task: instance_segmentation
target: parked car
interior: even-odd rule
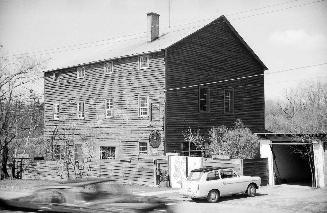
[[[237,194],[242,193],[246,194],[251,197],[256,196],[256,189],[258,189],[261,184],[261,177],[243,176],[239,175],[231,168],[206,167],[203,168],[192,170],[186,181],[182,182],[181,194],[188,197],[192,198],[193,200],[200,199],[206,199],[210,202],[217,202],[220,197],[224,196]]]
[[[145,212],[172,212],[173,210],[167,200],[152,197],[138,196],[128,193],[121,184],[117,184],[109,180],[111,183],[102,185],[104,182],[108,182],[108,180],[102,180],[100,181],[90,181],[81,183],[65,184],[61,184],[39,188],[29,195],[23,197],[7,200],[0,199],[0,209],[5,210],[25,211],[60,212],[116,212],[132,213]]]

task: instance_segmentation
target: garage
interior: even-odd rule
[[[324,144],[319,138],[326,137],[326,134],[310,135],[311,138],[317,138],[314,140],[304,142],[300,139],[309,135],[295,134],[265,133],[256,134],[260,137],[260,152],[261,158],[268,158],[269,178],[269,185],[286,184],[319,187],[325,187],[325,179],[324,164],[326,164]]]
[[[312,159],[310,159],[309,155],[305,155],[306,151],[312,149],[312,144],[297,145],[287,142],[283,142],[275,143],[273,142],[271,146],[272,151],[274,160],[273,165],[275,180],[275,184],[284,184],[303,185],[312,186],[312,174],[314,169],[314,165],[312,163]]]

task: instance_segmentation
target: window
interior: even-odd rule
[[[234,93],[233,89],[226,89],[228,90],[224,90],[224,109],[225,113],[232,113],[234,110]]]
[[[216,180],[220,178],[219,176],[219,172],[217,171],[211,171],[213,172],[209,172],[207,175],[207,181]]]
[[[111,74],[113,71],[113,62],[107,62],[106,64],[105,62],[104,69],[105,74]]]
[[[106,118],[114,117],[113,116],[113,99],[107,99],[105,105],[105,112]]]
[[[210,109],[209,104],[210,106],[209,97],[209,88],[201,87],[199,87],[199,111],[202,112],[209,112],[209,107]]]
[[[52,149],[53,153],[53,159],[55,160],[59,160],[63,158],[63,153],[61,149],[62,149],[61,145],[53,145]]]
[[[147,154],[147,142],[139,142],[139,154]]]
[[[59,120],[59,115],[60,107],[59,103],[55,103],[53,106],[53,119],[55,120]]]
[[[84,102],[78,102],[77,105],[77,115],[78,119],[84,119],[85,114],[84,111],[85,113],[84,109],[85,111],[85,106]]]
[[[222,170],[221,173],[221,177],[222,179],[235,177],[234,174],[235,173],[231,170]]]
[[[85,67],[78,67],[77,70],[77,78],[84,78],[85,76]]]
[[[105,146],[100,146],[100,159],[115,159],[115,147]]]
[[[149,67],[149,56],[147,55],[143,55],[145,56],[139,56],[139,69],[145,69]]]
[[[140,117],[144,117],[148,116],[149,112],[148,111],[149,106],[148,108],[148,97],[146,96],[139,96],[139,115]]]
[[[58,81],[60,77],[60,73],[58,72],[54,72],[53,75],[53,79],[54,81]]]

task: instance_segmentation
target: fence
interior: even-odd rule
[[[128,184],[135,184],[152,186],[168,179],[164,174],[168,174],[168,161],[164,158],[150,158],[146,159],[140,159],[128,160],[124,159],[118,160],[100,160],[79,164],[78,162],[74,165],[68,165],[61,161],[30,161],[26,163],[22,178],[25,179],[30,179],[53,180],[60,181],[69,179],[88,178],[109,178],[119,183]]]

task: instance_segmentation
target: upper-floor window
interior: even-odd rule
[[[85,113],[85,103],[83,102],[78,102],[77,105],[77,118],[80,119],[84,119]]]
[[[139,116],[141,117],[145,117],[149,115],[149,104],[148,97],[146,96],[139,96],[139,101],[138,99],[139,105],[138,103],[139,107]]]
[[[53,75],[53,79],[54,81],[58,81],[60,77],[60,73],[58,72],[54,72]]]
[[[59,117],[60,107],[59,103],[55,103],[54,105],[53,103],[53,119],[55,120],[59,120]]]
[[[210,106],[209,92],[209,88],[203,87],[199,87],[199,111],[202,112],[209,112]]]
[[[84,78],[85,76],[85,67],[78,67],[77,70],[77,78]]]
[[[115,149],[117,148],[110,146],[100,146],[100,159],[115,159]]]
[[[104,65],[104,73],[107,74],[111,74],[113,71],[113,62],[106,62]]]
[[[139,142],[139,154],[147,154],[147,142]]]
[[[224,90],[224,112],[227,113],[232,113],[234,110],[234,90],[232,89],[228,89]]]
[[[107,99],[105,105],[105,112],[106,118],[114,117],[113,116],[113,99]]]
[[[144,56],[139,56],[139,69],[145,69],[149,67],[149,55],[142,55]]]

